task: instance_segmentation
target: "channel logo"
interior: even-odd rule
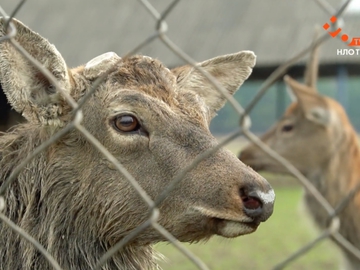
[[[347,43],[348,46],[360,46],[360,37],[353,37],[350,43]],[[334,38],[339,35],[342,30],[343,29],[339,28],[334,31],[329,31],[328,34],[333,38]],[[346,43],[349,39],[349,36],[346,34],[342,34],[341,36],[341,40]],[[338,19],[334,16],[333,15],[330,19],[331,24],[332,23],[335,23],[337,20]],[[323,26],[324,29],[327,30],[330,28],[330,24],[326,23]]]

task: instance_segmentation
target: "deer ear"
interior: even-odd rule
[[[13,108],[24,116],[28,121],[41,123],[47,125],[61,125],[61,117],[67,109],[67,104],[63,99],[60,94],[42,73],[27,59],[8,41],[0,42],[0,80],[2,84],[4,92]],[[14,40],[49,71],[57,79],[59,87],[70,93],[71,88],[70,75],[64,60],[56,48],[45,39],[38,34],[34,32],[17,20],[13,19],[12,22],[16,29],[16,35]],[[5,36],[8,32],[6,28],[6,20],[0,17],[0,36]]]
[[[221,85],[231,94],[235,93],[243,83],[250,75],[255,64],[256,58],[255,54],[250,51],[243,51],[238,53],[221,56],[199,63],[198,66],[200,67],[218,80]],[[187,66],[180,67],[172,70],[177,77],[177,84],[179,89],[186,89],[195,91],[204,101],[210,110],[211,118],[215,116],[216,112],[224,106],[226,99],[207,79],[201,72],[191,66],[187,65]]]
[[[318,76],[319,62],[319,45],[316,45],[310,53],[310,55],[308,61],[306,65],[304,79],[306,85],[316,92],[316,85]],[[316,27],[312,43],[313,45],[317,39],[320,35],[320,31],[319,27]]]
[[[304,95],[305,98],[306,94],[307,93],[311,94],[313,93],[309,87],[305,85],[300,83],[288,75],[285,75],[284,78],[283,77],[286,87],[287,91],[290,97],[293,102],[300,102],[301,104],[301,100]]]
[[[325,108],[318,106],[319,107],[310,108],[312,109],[308,111],[306,115],[307,119],[316,123],[323,126],[327,126],[330,122],[330,111]]]
[[[284,80],[288,88],[288,89],[299,104],[299,106],[303,113],[306,118],[311,121],[324,126],[328,125],[330,121],[330,113],[327,108],[327,104],[325,98],[315,92],[309,87],[298,82],[290,77],[291,76],[285,75]]]

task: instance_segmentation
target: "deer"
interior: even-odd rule
[[[305,68],[304,83],[299,82],[288,75],[284,75],[284,81],[291,98],[292,102],[285,111],[281,119],[259,138],[263,143],[293,164],[315,187],[334,209],[339,206],[343,199],[349,195],[351,191],[356,191],[360,186],[360,151],[357,134],[352,125],[343,107],[334,99],[320,94],[316,88],[319,65],[319,46],[314,46],[311,52]],[[339,214],[341,226],[338,232],[356,247],[360,249],[360,192],[356,192],[353,198]],[[290,172],[253,143],[245,147],[239,154],[239,159],[257,171],[264,171],[286,174]],[[329,224],[329,217],[326,211],[310,193],[305,190],[303,201],[306,208],[318,228],[325,229]],[[360,261],[343,247],[339,245],[343,255],[343,261],[345,269],[360,269]]]
[[[198,155],[218,145],[216,138],[210,133],[209,126],[211,120],[227,100],[206,77],[206,73],[214,77],[229,94],[233,94],[250,75],[255,64],[256,56],[251,50],[220,56],[193,65],[184,65],[170,70],[159,61],[148,56],[136,55],[122,58],[113,52],[103,54],[78,67],[68,68],[64,59],[53,44],[18,20],[12,19],[16,32],[15,41],[55,77],[60,87],[77,102],[81,102],[97,79],[102,76],[101,82],[82,107],[83,118],[81,125],[97,139],[135,179],[152,200],[156,199],[172,179]],[[31,160],[4,192],[5,207],[2,213],[42,245],[63,269],[93,269],[106,252],[149,218],[149,208],[125,176],[90,143],[78,129],[73,129]],[[182,242],[196,242],[208,239],[214,235],[230,238],[252,233],[272,215],[276,195],[270,184],[260,175],[237,159],[236,155],[220,147],[216,152],[202,160],[170,191],[164,201],[157,206],[160,213],[157,223]],[[26,121],[0,136],[0,182],[1,187],[18,164],[36,148],[73,120],[73,109],[48,78],[14,47],[7,39],[0,43],[0,80],[5,94],[13,109],[25,117]],[[102,265],[100,269],[158,269],[158,256],[152,245],[168,240],[153,228],[148,228],[128,243]],[[51,269],[50,265],[37,249],[2,222],[0,226],[0,269]],[[5,36],[8,32],[5,18],[0,19],[0,35]]]

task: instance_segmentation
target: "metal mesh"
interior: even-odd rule
[[[239,130],[222,140],[219,145],[200,154],[187,166],[177,174],[155,201],[151,199],[137,182],[107,149],[82,126],[81,122],[83,117],[81,108],[102,81],[107,74],[103,75],[94,82],[91,89],[82,100],[81,103],[76,103],[58,84],[53,75],[30,55],[13,39],[16,35],[16,29],[9,19],[9,31],[7,36],[0,38],[0,42],[8,41],[35,66],[39,69],[50,82],[64,97],[74,110],[74,117],[72,121],[49,139],[38,147],[15,168],[3,184],[0,190],[0,210],[4,209],[6,199],[3,195],[8,186],[14,181],[30,160],[43,151],[72,129],[76,129],[82,133],[87,140],[125,176],[151,210],[148,220],[131,232],[102,256],[97,265],[96,269],[100,269],[102,264],[148,227],[153,227],[200,269],[209,269],[204,263],[187,249],[173,236],[158,223],[159,211],[157,207],[167,196],[172,189],[181,181],[184,176],[205,158],[211,155],[225,145],[242,134],[258,146],[271,157],[288,169],[290,174],[296,177],[303,186],[319,203],[327,212],[330,220],[328,228],[321,233],[317,238],[277,265],[274,269],[281,269],[311,249],[318,243],[330,237],[360,260],[360,250],[356,248],[342,236],[338,232],[340,221],[338,215],[359,189],[352,191],[337,207],[333,208],[307,178],[298,171],[292,164],[262,143],[250,130],[249,113],[268,90],[287,70],[291,66],[308,54],[312,49],[330,37],[326,32],[309,46],[284,63],[278,68],[264,81],[257,94],[247,107],[243,108],[236,100],[223,89],[215,79],[196,65],[195,61],[185,53],[167,36],[168,28],[165,20],[168,14],[174,10],[179,0],[172,1],[163,13],[159,13],[148,0],[138,0],[142,5],[154,18],[154,31],[137,46],[123,58],[130,56],[153,41],[159,39],[176,55],[199,70],[217,89],[228,101],[239,116]],[[0,219],[8,226],[37,248],[55,269],[62,269],[59,265],[39,242],[34,239],[0,212]],[[314,0],[330,15],[336,16],[344,24],[341,18],[342,13],[351,0],[346,1],[337,11],[325,0]],[[9,17],[0,6],[0,15],[12,19],[25,1],[21,1]]]

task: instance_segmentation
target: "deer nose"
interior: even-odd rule
[[[240,196],[243,203],[243,210],[247,216],[253,218],[255,222],[263,222],[267,220],[271,216],[273,212],[274,203],[275,199],[275,195],[274,190],[270,188],[265,194],[265,192],[253,189],[241,188],[240,191]]]
[[[239,160],[243,161],[244,160],[251,159],[253,158],[252,154],[248,151],[241,151],[238,155]]]

